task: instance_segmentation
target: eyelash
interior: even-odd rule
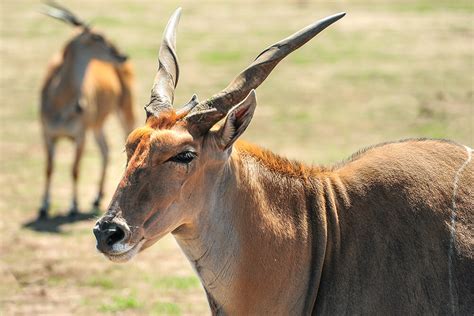
[[[184,151],[186,152],[182,152],[168,159],[168,161],[185,164],[188,164],[197,157],[197,154],[195,152],[189,151]]]

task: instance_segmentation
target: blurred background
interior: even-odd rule
[[[310,164],[332,164],[347,157],[356,150],[375,143],[412,137],[447,138],[474,147],[473,62],[474,45],[473,2],[469,0],[428,0],[236,1],[177,1],[69,0],[60,2],[112,39],[121,50],[129,54],[136,70],[135,103],[139,125],[145,121],[143,105],[147,103],[156,65],[157,53],[163,29],[169,16],[178,5],[183,7],[177,46],[181,69],[175,104],[184,104],[194,92],[203,100],[223,88],[266,47],[320,18],[343,10],[348,15],[283,61],[258,90],[259,103],[254,119],[243,138],[288,157],[302,160]],[[61,48],[72,34],[72,27],[38,13],[40,1],[5,1],[0,2],[0,119],[0,315],[94,315],[109,314],[132,315],[169,314],[198,315],[209,314],[205,295],[197,278],[170,235],[129,263],[120,265],[109,262],[95,251],[95,240],[91,232],[94,219],[71,223],[66,221],[44,230],[29,226],[36,217],[43,189],[45,160],[39,122],[39,91],[49,58]],[[51,216],[66,214],[71,196],[70,170],[73,158],[73,145],[66,140],[59,143],[53,180]],[[89,134],[81,169],[79,205],[82,211],[89,211],[96,189],[100,168],[99,151]],[[123,135],[116,118],[113,114],[107,122],[106,131],[111,153],[103,212],[124,170]]]

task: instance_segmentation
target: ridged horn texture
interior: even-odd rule
[[[259,54],[253,63],[243,71],[223,90],[217,94],[197,105],[191,114],[186,118],[189,122],[202,125],[198,129],[203,130],[211,128],[215,123],[224,117],[231,108],[243,100],[249,93],[252,89],[256,89],[267,77],[278,63],[286,56],[306,43],[315,36],[329,26],[343,17],[346,13],[340,13],[325,18],[314,23],[286,38],[272,45]]]
[[[62,21],[75,26],[81,26],[85,28],[89,28],[84,21],[78,17],[68,9],[54,2],[50,1],[45,3],[44,3],[40,11],[44,14]]]
[[[181,8],[178,8],[171,16],[165,29],[159,53],[158,62],[158,69],[156,74],[151,92],[150,102],[144,107],[148,117],[152,115],[157,116],[161,111],[171,109],[174,98],[174,91],[178,82],[179,74],[179,69],[176,51],[176,33],[181,13]]]

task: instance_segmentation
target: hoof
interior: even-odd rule
[[[68,218],[72,219],[76,218],[79,214],[78,210],[70,210],[68,214]]]
[[[93,203],[93,208],[98,209],[100,206],[101,201],[102,197],[102,195],[103,194],[99,193]]]
[[[37,221],[46,220],[48,219],[48,210],[44,208],[40,208],[38,215]]]
[[[93,208],[99,208],[100,206],[100,199],[98,198],[94,200],[93,204]]]
[[[69,210],[68,217],[70,218],[74,218],[78,216],[79,212],[77,205],[77,203],[73,202],[73,203],[70,209]]]

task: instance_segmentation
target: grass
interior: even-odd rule
[[[156,57],[157,52],[157,48],[148,47],[136,45],[132,48],[128,50],[128,52],[131,58],[151,58],[154,56]]]
[[[437,12],[446,10],[466,12],[470,13],[474,12],[474,7],[471,1],[467,1],[463,0],[459,1],[451,1],[447,0],[437,1],[436,2],[425,0],[426,1],[403,2],[403,1],[397,4],[393,3],[390,7],[396,10],[403,12],[414,12],[423,14],[428,13]]]
[[[179,307],[175,304],[167,302],[158,302],[153,305],[152,310],[152,314],[157,315],[181,315],[181,311]]]
[[[121,26],[124,24],[123,23],[120,19],[112,17],[113,16],[99,16],[92,19],[92,24],[100,26],[101,29],[104,29],[110,27],[114,27]]]
[[[339,80],[349,83],[361,83],[365,84],[369,83],[374,84],[380,84],[385,86],[398,83],[402,79],[399,74],[392,73],[388,70],[376,69],[365,69],[359,72],[346,73],[342,72],[338,75]]]
[[[98,287],[105,290],[109,290],[118,287],[118,283],[110,278],[106,277],[100,277],[94,276],[85,282],[85,284],[89,286]]]
[[[169,277],[163,277],[159,279],[154,283],[154,287],[161,289],[169,289],[184,290],[195,289],[200,286],[200,282],[198,278],[194,276],[179,277],[177,276],[171,276]]]
[[[189,1],[184,2],[177,43],[181,71],[175,104],[184,104],[194,92],[203,100],[221,89],[263,49],[320,17],[340,11],[348,11],[347,16],[279,64],[258,91],[259,106],[244,138],[284,155],[310,163],[333,163],[345,158],[358,149],[375,143],[412,137],[434,137],[447,138],[474,147],[474,126],[472,22],[473,5],[471,0],[399,0],[309,1],[303,6],[294,1]],[[94,220],[59,225],[55,232],[39,232],[23,227],[35,217],[42,193],[44,157],[38,114],[39,90],[49,57],[61,47],[71,34],[70,27],[37,13],[39,2],[27,0],[3,2],[0,12],[0,186],[0,228],[2,232],[0,247],[0,314],[151,315],[209,315],[205,294],[194,272],[170,235],[127,264],[119,265],[107,261],[95,251],[95,242],[91,230]],[[100,29],[130,56],[136,71],[136,109],[139,125],[144,121],[143,105],[147,102],[156,66],[156,57],[163,28],[176,3],[168,0],[157,2],[147,1],[105,0],[100,2],[72,0],[64,4]],[[65,215],[70,202],[71,184],[72,144],[61,140],[57,149],[52,191],[52,215]],[[123,171],[125,161],[121,128],[114,117],[105,126],[111,154],[103,208],[109,202]],[[101,155],[89,136],[82,165],[79,189],[80,208],[88,211],[96,192]]]
[[[102,304],[99,309],[100,312],[115,313],[126,310],[135,309],[136,309],[140,308],[143,304],[139,302],[135,296],[117,296],[113,297],[110,303]]]
[[[431,121],[426,121],[418,123],[417,122],[413,128],[414,133],[421,135],[422,137],[426,137],[443,138],[446,133],[446,123],[438,121],[430,120]]]
[[[206,51],[201,53],[199,57],[199,60],[204,63],[211,65],[225,64],[242,60],[242,54],[241,52],[236,50],[237,51]]]

